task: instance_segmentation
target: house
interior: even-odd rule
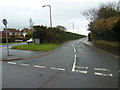
[[[14,37],[15,38],[21,38],[19,39],[23,38],[24,38],[24,37],[21,31],[17,30],[13,28],[8,28],[7,30],[8,38]],[[6,30],[5,29],[0,33],[2,34],[2,38],[5,38],[6,36]]]

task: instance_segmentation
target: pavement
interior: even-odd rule
[[[85,38],[84,38],[82,42],[80,42],[86,45],[91,46],[93,48],[98,50],[111,56],[116,58],[120,59],[120,56],[111,52],[110,53],[107,49],[107,51],[95,46],[94,43],[93,43],[87,40],[89,39]],[[117,52],[117,51],[116,50],[116,52]]]
[[[21,50],[10,49],[12,47],[16,45],[28,44],[26,43],[19,43],[17,44],[9,44],[9,55],[8,56],[6,45],[0,45],[0,53],[1,53],[0,57],[0,61],[5,61],[18,60],[24,59],[33,58],[40,56],[42,56],[50,52],[35,51]]]

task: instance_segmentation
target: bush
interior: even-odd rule
[[[33,35],[34,38],[42,40],[41,41],[41,43],[61,43],[69,40],[73,40],[78,39],[84,37],[85,37],[85,36],[73,33],[69,32],[67,32],[58,28],[48,28],[44,26],[34,26],[34,30]]]

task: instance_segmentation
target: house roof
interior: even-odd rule
[[[13,28],[8,28],[7,27],[7,32],[16,32],[21,33],[21,31],[19,31]],[[3,30],[5,31],[1,31],[4,32],[6,31],[6,30]]]
[[[23,33],[28,32],[32,32],[32,30],[27,28],[24,28],[22,31]]]

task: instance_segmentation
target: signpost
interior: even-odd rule
[[[2,19],[4,20],[2,21],[5,26],[6,33],[6,37],[7,49],[8,57],[9,55],[9,49],[8,42],[8,38],[7,25],[7,20],[6,19]]]

